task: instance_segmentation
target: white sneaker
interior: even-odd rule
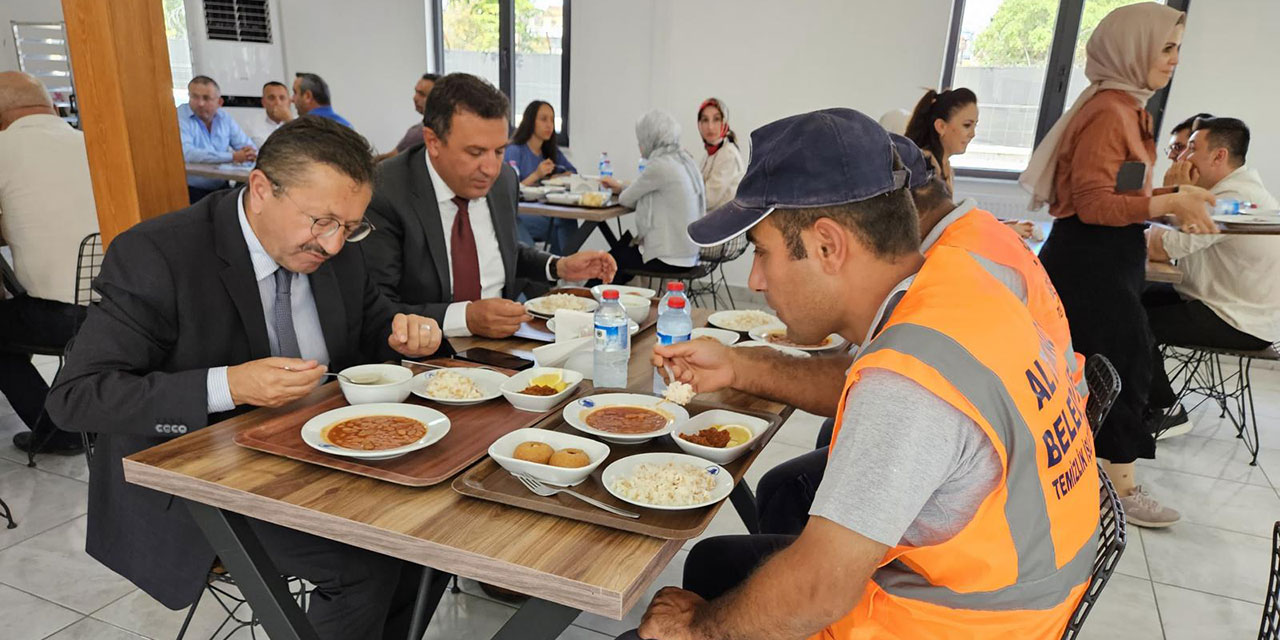
[[[1181,516],[1179,512],[1173,509],[1162,505],[1139,484],[1131,495],[1120,498],[1127,522],[1139,526],[1149,528],[1161,528],[1169,526],[1179,521]]]

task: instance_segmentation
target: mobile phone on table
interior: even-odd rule
[[[457,353],[452,357],[459,360],[519,371],[530,368],[534,365],[533,361],[517,356],[491,349],[480,347],[474,347]]]

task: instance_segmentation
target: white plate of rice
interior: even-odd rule
[[[724,468],[699,457],[678,453],[645,453],[622,458],[609,465],[602,473],[601,482],[609,493],[621,500],[637,506],[661,510],[685,510],[706,507],[723,500],[729,496],[734,484],[732,475]]]
[[[781,325],[781,322],[777,316],[763,311],[755,310],[725,310],[713,313],[708,318],[709,324],[724,329],[740,332],[748,332],[759,327],[775,325]]]
[[[416,375],[411,388],[412,393],[422,398],[443,404],[454,405],[467,405],[485,402],[500,397],[502,384],[508,380],[509,376],[490,369],[455,367],[429,371]]]
[[[570,294],[556,293],[528,300],[525,304],[525,308],[532,314],[546,318],[554,317],[556,311],[562,309],[592,313],[598,308],[599,304],[596,300]]]

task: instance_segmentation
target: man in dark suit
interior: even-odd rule
[[[328,120],[305,116],[283,126],[264,144],[245,188],[216,193],[191,207],[137,225],[113,240],[95,285],[103,300],[91,309],[48,400],[48,412],[69,429],[99,433],[90,482],[87,552],[172,609],[187,606],[198,597],[215,555],[186,509],[170,496],[124,482],[121,458],[258,406],[279,407],[310,393],[328,370],[400,356],[421,357],[435,352],[442,338],[435,320],[399,312],[400,307],[382,296],[367,276],[359,245],[344,245],[364,238],[371,231],[363,215],[369,201],[374,168],[369,143],[352,130]],[[412,603],[412,589],[395,597],[402,578],[401,561],[260,521],[250,521],[281,572],[309,579],[318,587],[307,614],[322,638],[373,638],[395,637],[387,616]]]
[[[498,338],[511,336],[522,323],[532,319],[515,300],[527,281],[612,279],[617,266],[606,251],[585,251],[561,258],[517,242],[518,179],[503,160],[508,134],[509,104],[505,96],[486,81],[470,74],[455,73],[442,77],[429,93],[424,112],[424,146],[379,163],[376,193],[366,214],[379,230],[367,243],[365,255],[370,274],[390,299],[411,305],[416,311],[439,321],[447,337],[476,335]]]

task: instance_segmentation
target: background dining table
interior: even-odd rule
[[[521,201],[518,206],[518,213],[524,214],[577,220],[581,222],[578,229],[572,237],[568,246],[561,249],[566,256],[578,251],[594,231],[598,228],[610,247],[617,246],[618,237],[607,223],[633,211],[632,209],[616,204],[606,207],[597,208],[567,205],[558,205],[545,202]]]
[[[199,163],[185,163],[185,171],[188,176],[225,180],[235,182],[246,182],[253,168],[253,164],[221,164]]]
[[[505,640],[553,640],[583,611],[620,620],[639,600],[684,542],[641,535],[461,496],[446,482],[426,488],[407,487],[247,449],[232,442],[236,434],[288,409],[257,409],[128,457],[124,462],[126,481],[183,498],[272,639],[305,639],[317,637],[247,523],[251,517],[389,555],[425,567],[415,625],[428,622],[451,573],[532,596],[493,638]],[[628,389],[643,393],[651,390],[653,370],[648,360],[657,335],[649,328],[634,336]],[[789,417],[793,408],[727,389],[698,399]],[[455,348],[485,347],[523,356],[540,343],[524,339],[454,339]],[[339,393],[336,382],[318,388],[298,403],[318,403]],[[754,520],[753,503],[741,503],[746,484],[740,482],[732,500],[745,520]],[[748,466],[767,443],[767,433],[747,457]],[[705,324],[709,311],[694,310],[695,327]],[[543,422],[554,424],[558,411]]]

